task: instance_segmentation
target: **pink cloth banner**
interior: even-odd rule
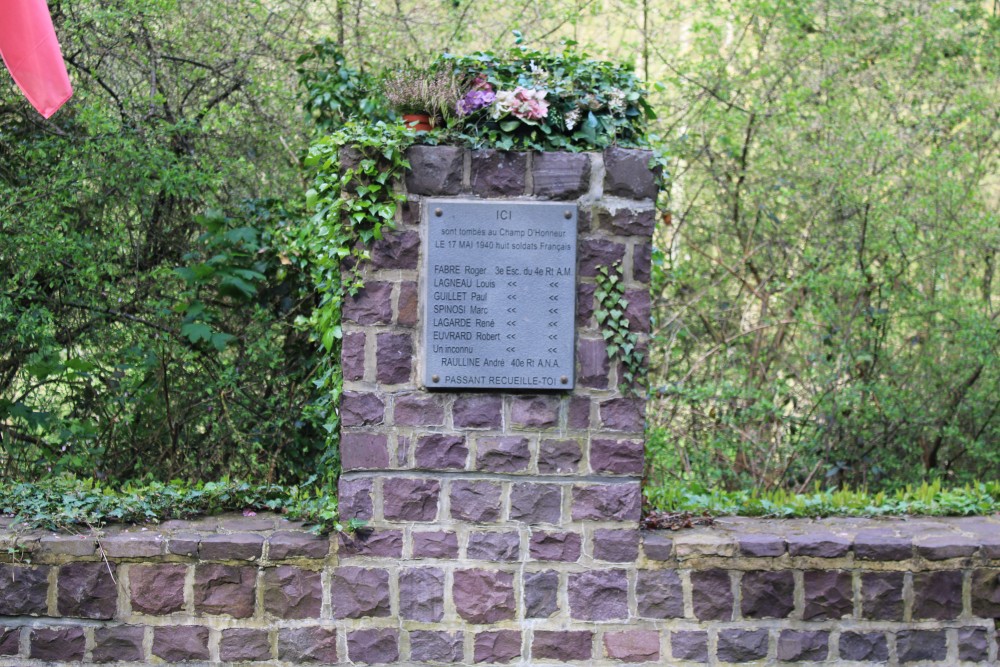
[[[0,54],[14,80],[32,105],[43,117],[48,118],[58,110],[72,95],[72,89],[48,8],[45,0],[0,0]]]

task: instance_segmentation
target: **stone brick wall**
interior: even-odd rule
[[[779,522],[727,520],[714,527],[667,533],[638,531],[645,404],[618,391],[620,369],[612,367],[593,315],[596,267],[622,261],[632,329],[648,336],[650,260],[656,188],[646,152],[614,149],[592,154],[525,154],[415,146],[397,229],[373,247],[364,290],[344,306],[341,515],[368,522],[360,532],[320,538],[277,516],[225,517],[84,536],[0,531],[0,637],[0,666],[59,663],[450,664],[482,665],[755,664],[998,664],[996,621],[1000,616],[1000,520]],[[544,199],[578,206],[576,389],[571,392],[431,392],[420,386],[422,224],[426,197]]]

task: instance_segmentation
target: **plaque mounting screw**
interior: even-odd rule
[[[440,217],[443,215],[443,212],[441,208],[436,208],[434,212],[435,216]]]
[[[563,384],[568,384],[568,377],[564,375],[560,377],[560,382]]]
[[[432,382],[437,383],[441,380],[440,379],[439,375],[435,375],[432,375]]]
[[[571,219],[572,217],[572,213],[570,210],[566,210],[564,213],[564,217],[567,219]]]

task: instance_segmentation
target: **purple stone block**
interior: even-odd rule
[[[474,560],[484,560],[498,562],[504,562],[517,561],[519,557],[520,540],[517,532],[511,531],[504,532],[475,532],[470,534],[467,550],[467,558]]]
[[[319,618],[322,604],[321,572],[288,566],[265,569],[264,578],[264,610],[279,619],[296,619]]]
[[[413,558],[428,558],[453,559],[458,557],[458,546],[457,535],[453,532],[433,531],[414,532],[412,537],[413,541]]]
[[[379,333],[377,337],[376,369],[378,382],[385,384],[399,384],[409,382],[413,363],[413,349],[412,338],[409,334],[393,333]]]
[[[803,573],[805,600],[805,605],[803,613],[803,620],[814,620],[837,619],[852,615],[853,609],[853,592],[850,572],[835,570],[810,570]]]
[[[344,470],[383,470],[389,468],[389,460],[387,436],[383,434],[344,432],[341,437],[341,462]]]
[[[610,361],[608,357],[606,343],[601,339],[590,339],[580,338],[577,347],[577,381],[580,386],[597,389],[607,389],[610,371]]]
[[[960,660],[964,660],[978,662],[984,662],[988,660],[989,654],[989,642],[987,632],[985,628],[972,627],[960,628],[957,633],[957,640]]]
[[[912,615],[914,620],[949,620],[957,618],[962,612],[962,581],[963,575],[961,571],[934,571],[932,572],[921,572],[913,574],[913,583],[914,597]]]
[[[413,281],[401,281],[399,288],[399,294],[397,302],[397,313],[396,320],[399,325],[412,327],[418,322],[418,315],[419,297],[417,283]]]
[[[644,467],[644,442],[639,440],[593,438],[591,442],[590,453],[590,463],[592,472],[634,475],[641,475]]]
[[[720,661],[727,662],[746,662],[763,659],[767,656],[769,634],[767,630],[724,629],[719,631],[717,654]]]
[[[651,299],[649,291],[645,289],[639,290],[627,290],[625,294],[625,298],[628,303],[625,310],[625,314],[629,321],[631,331],[641,333],[649,333],[651,328]]]
[[[746,618],[760,619],[765,618],[787,618],[794,608],[794,577],[792,571],[754,571],[744,573],[741,583],[742,600],[741,605],[742,614]]]
[[[582,540],[580,533],[559,533],[535,532],[531,534],[530,545],[530,555],[532,559],[539,560],[571,562],[577,561],[581,553]]]
[[[208,627],[194,626],[162,626],[154,628],[152,654],[168,662],[178,662],[202,660],[206,661],[210,658],[208,647],[209,631]]]
[[[588,429],[590,426],[590,416],[591,402],[589,398],[584,396],[575,396],[570,399],[567,420],[567,426],[571,429]]]
[[[596,285],[591,283],[577,283],[577,289],[576,312],[576,323],[578,327],[587,327],[594,313],[595,307],[595,303],[594,298],[596,290]]]
[[[658,631],[653,630],[628,630],[630,631],[606,632],[602,638],[607,656],[612,659],[636,663],[640,662],[659,661],[660,652],[659,647],[660,640]]]
[[[345,520],[354,519],[371,520],[373,516],[372,479],[356,479],[352,480],[341,477],[338,483],[338,513]]]
[[[927,537],[917,538],[914,542],[915,551],[920,556],[929,560],[944,560],[953,558],[968,557],[973,555],[979,547],[978,541],[958,535],[932,535]]]
[[[778,536],[761,534],[738,535],[739,546],[741,555],[751,557],[777,557],[783,555],[786,550],[786,544],[784,539]]]
[[[57,603],[59,612],[62,616],[95,619],[110,619],[114,617],[117,605],[117,586],[115,582],[116,566],[102,562],[71,562],[60,567],[58,572]],[[6,597],[12,592],[8,589],[3,592]],[[9,581],[5,579],[5,587]],[[21,588],[15,583],[15,588]],[[22,571],[17,574],[27,573]]]
[[[392,321],[391,300],[392,282],[368,281],[355,295],[346,297],[343,306],[343,318],[345,322],[353,322],[361,325],[388,324]]]
[[[598,273],[598,267],[608,267],[623,260],[625,253],[625,245],[601,238],[585,239],[578,240],[578,277],[595,277]]]
[[[903,572],[867,572],[861,574],[861,587],[862,617],[866,619],[890,621],[903,621],[903,596],[904,576]]]
[[[394,399],[394,424],[398,426],[440,426],[444,424],[444,409],[440,396],[428,396],[417,393],[397,394]]]
[[[179,533],[171,536],[167,544],[166,552],[169,554],[194,557],[198,557],[201,536],[194,533]]]
[[[432,480],[397,478],[383,480],[383,510],[385,518],[392,521],[433,521],[437,516],[440,485],[438,481]]]
[[[292,663],[305,663],[309,662],[332,663],[337,662],[336,629],[314,626],[295,628],[280,628],[278,638],[278,659]]]
[[[194,599],[195,611],[200,614],[227,614],[235,618],[247,618],[253,615],[255,598],[256,568],[207,563],[196,565],[194,581]]]
[[[345,391],[342,395],[340,407],[341,417],[341,425],[347,427],[379,424],[383,423],[385,406],[380,396],[374,393],[366,392]]]
[[[912,557],[912,540],[908,537],[896,537],[890,531],[860,531],[854,538],[853,548],[855,553],[855,557],[862,560],[893,561],[904,560]]]
[[[573,521],[593,520],[616,521],[639,521],[641,509],[641,491],[638,483],[624,483],[622,484],[608,484],[578,485],[573,487],[572,510]]]
[[[593,540],[593,555],[595,559],[614,562],[622,562],[633,563],[638,557],[640,534],[638,530],[627,530],[599,529],[594,531]]]
[[[653,156],[652,151],[614,147],[606,148],[603,155],[605,168],[604,191],[605,195],[617,196],[633,199],[655,199],[657,195],[657,173],[649,167]]]
[[[553,660],[557,661],[590,660],[592,656],[593,633],[589,631],[549,631],[535,630],[532,642],[532,657],[537,660]]]
[[[475,637],[474,650],[474,662],[479,663],[485,662],[494,663],[507,663],[521,656],[521,633],[516,630],[498,630],[478,633]]]
[[[410,641],[410,656],[412,660],[424,662],[428,661],[452,663],[462,662],[463,654],[464,635],[460,632],[422,631],[411,631],[409,635]]]
[[[671,633],[671,653],[674,659],[703,663],[708,663],[708,649],[707,632],[701,631],[676,631]]]
[[[516,396],[512,398],[511,413],[512,425],[516,428],[528,428],[535,429],[552,427],[558,424],[560,398],[555,396]]]
[[[648,284],[651,279],[651,266],[652,244],[647,242],[635,244],[633,251],[632,274],[635,282]]]
[[[670,559],[673,551],[673,543],[672,539],[662,532],[643,532],[642,537],[643,551],[647,559],[654,561],[665,561]]]
[[[588,192],[591,166],[590,156],[584,153],[545,152],[533,154],[533,194],[538,197],[560,199],[575,199]]]
[[[651,237],[655,226],[656,216],[656,209],[635,210],[630,208],[620,208],[612,212],[604,209],[599,210],[599,227],[612,235]]]
[[[826,532],[812,532],[799,535],[791,535],[787,536],[788,552],[791,556],[808,556],[822,558],[836,558],[846,556],[851,546],[851,540],[841,536]]]
[[[133,612],[155,615],[169,614],[184,609],[184,584],[188,567],[182,564],[158,564],[156,565],[132,565],[129,572],[131,596],[131,605]]]
[[[460,435],[433,434],[420,437],[417,442],[415,453],[416,467],[434,470],[461,470],[466,467],[468,452],[465,437]]]
[[[636,593],[638,615],[643,618],[665,619],[670,618],[680,618],[684,616],[683,594],[681,580],[676,570],[639,570],[637,574]]]
[[[534,573],[525,573],[524,578],[525,614],[526,618],[547,618],[557,613],[559,608],[558,601],[558,594],[559,576],[557,571],[548,570]]]
[[[625,570],[594,570],[586,572],[570,574],[568,587],[570,611],[573,619],[596,621],[628,618],[627,585],[627,574]]]
[[[144,659],[143,644],[145,628],[141,626],[123,625],[94,628],[93,662],[131,661],[140,662]]]
[[[972,613],[976,616],[984,618],[1000,619],[1000,570],[978,569],[973,572],[972,585]]]
[[[559,524],[561,515],[561,490],[559,485],[530,483],[517,483],[511,488],[510,507],[510,520],[515,521],[520,521],[531,524]]]
[[[398,208],[403,224],[407,226],[419,226],[421,221],[420,218],[420,205],[421,197],[410,195],[403,201],[398,204]]]
[[[329,554],[330,546],[330,541],[328,537],[315,535],[307,532],[293,531],[275,532],[269,539],[268,557],[272,560],[281,560],[295,558],[323,559]]]
[[[386,617],[390,615],[390,602],[389,573],[385,570],[346,566],[335,568],[330,576],[331,598],[331,606],[333,617],[337,619],[373,617]]]
[[[930,660],[937,661],[944,660],[947,652],[946,643],[946,635],[944,630],[906,630],[896,633],[897,655],[901,663]]]
[[[725,570],[713,570],[691,572],[692,592],[692,599],[695,616],[700,620],[716,620],[729,621],[733,619],[734,601],[729,572]]]
[[[411,167],[405,178],[407,191],[411,194],[426,195],[443,195],[450,196],[457,195],[461,191],[464,167],[464,151],[461,147],[451,146],[424,146],[419,145],[408,148],[406,155]]]
[[[452,407],[453,423],[456,428],[475,428],[496,429],[500,428],[502,419],[502,398],[496,395],[480,394],[466,394],[456,398]]]
[[[544,439],[540,443],[538,459],[538,473],[577,473],[582,456],[580,443],[575,440]]]
[[[513,574],[494,570],[470,569],[454,571],[453,597],[458,615],[467,622],[478,624],[490,624],[505,620],[514,620],[516,610],[513,583]]]
[[[402,532],[398,530],[375,530],[350,534],[341,532],[338,536],[339,545],[338,554],[341,558],[356,556],[390,558],[400,558],[402,554]]]
[[[844,632],[840,635],[839,650],[841,659],[857,661],[867,661],[883,663],[888,660],[889,655],[887,639],[883,633]]]
[[[341,356],[344,379],[348,381],[359,381],[364,378],[365,358],[365,340],[366,336],[364,332],[354,332],[343,335]]]
[[[347,636],[347,646],[348,656],[350,660],[357,663],[374,664],[383,664],[394,663],[399,660],[399,630],[383,627],[382,629],[369,629],[350,631]]]
[[[785,630],[780,633],[777,649],[777,658],[781,661],[823,661],[827,659],[829,652],[829,633],[824,631],[809,631]]]
[[[600,415],[602,426],[610,430],[634,433],[642,433],[645,425],[645,401],[637,398],[615,398],[600,403]]]
[[[472,151],[470,182],[472,192],[479,197],[516,197],[524,194],[527,169],[527,154],[522,152],[510,152],[490,149]]]
[[[29,654],[32,659],[63,662],[80,661],[84,658],[85,644],[83,629],[79,627],[61,627],[57,628],[34,628],[30,630],[30,650]]]
[[[0,656],[16,656],[19,654],[20,636],[20,627],[6,627],[0,626]]]
[[[226,662],[249,661],[262,661],[271,659],[270,643],[268,637],[268,631],[264,629],[238,628],[231,628],[222,630],[219,649],[220,660]]]
[[[501,437],[479,438],[478,445],[476,468],[483,471],[507,473],[524,471],[528,468],[530,461],[529,442],[527,438],[516,436],[505,436]]]
[[[371,257],[372,267],[376,269],[392,269],[409,270],[416,269],[418,264],[420,248],[420,237],[418,232],[411,230],[392,230],[385,233],[382,239],[373,242],[371,250]]]
[[[444,571],[437,568],[410,568],[401,571],[399,575],[399,613],[402,618],[412,620],[424,622],[438,622],[443,618],[444,608]]]
[[[484,481],[462,480],[455,480],[451,483],[450,498],[451,516],[457,520],[485,523],[498,521],[500,517],[501,489],[500,484]]]

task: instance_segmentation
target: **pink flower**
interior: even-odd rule
[[[526,121],[536,121],[545,118],[548,112],[549,103],[544,99],[548,91],[543,90],[525,88],[518,86],[514,92],[514,102],[511,106],[511,114]]]

